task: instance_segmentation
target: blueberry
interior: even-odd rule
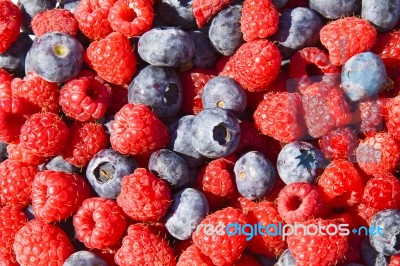
[[[188,33],[192,39],[194,43],[195,47],[195,53],[193,58],[193,62],[194,66],[202,68],[211,68],[214,66],[216,59],[216,53],[211,45],[209,37],[201,31],[199,30],[195,30],[193,31],[189,31]]]
[[[51,0],[19,0],[19,4],[23,17],[23,22],[21,26],[21,29],[25,32],[31,34],[33,34],[31,27],[31,22],[34,16],[46,10],[51,9],[55,7],[55,1]]]
[[[86,172],[86,176],[89,182],[96,193],[101,197],[115,199],[119,194],[121,189],[121,185],[120,183],[122,178],[127,175],[132,174],[137,167],[136,161],[132,158],[128,156],[125,156],[117,152],[112,149],[103,149],[92,158],[88,165]]]
[[[286,249],[280,256],[275,266],[296,266],[296,261],[294,257],[292,255],[289,249]]]
[[[241,114],[246,107],[247,101],[246,95],[243,89],[234,79],[228,77],[218,76],[209,80],[203,88],[202,97],[203,108],[208,108],[219,107],[230,111],[236,114]]]
[[[286,5],[289,0],[272,0],[272,1],[276,8],[281,8]]]
[[[23,211],[26,216],[28,221],[35,219],[35,216],[33,210],[32,205],[30,205],[26,207]]]
[[[149,65],[140,71],[138,75],[134,79],[129,86],[128,91],[128,102],[135,104],[144,104],[152,108],[156,115],[161,118],[174,116],[181,108],[183,96],[182,91],[182,86],[178,75],[173,69]]]
[[[394,255],[400,253],[400,210],[394,209],[389,209],[382,211],[378,212],[371,220],[370,227],[381,228],[381,234],[378,233],[369,235],[369,239],[372,246],[377,252],[382,253],[389,256]]]
[[[3,142],[0,142],[0,159],[2,160],[6,160],[8,156],[7,148],[8,144]]]
[[[222,11],[212,20],[211,25],[209,31],[209,37],[211,42],[217,51],[223,55],[228,56],[233,55],[243,42],[243,35],[240,29],[240,22],[242,9],[242,5],[234,5],[227,8]]]
[[[157,12],[162,18],[169,26],[179,26],[183,28],[190,28],[196,25],[194,15],[193,16],[192,0],[158,0],[156,5],[157,9]]]
[[[209,211],[209,208],[207,200],[202,192],[192,188],[187,188],[174,195],[173,202],[166,216],[166,221],[165,226],[169,233],[174,237],[180,240],[190,239],[192,234],[196,229],[196,228],[207,215]]]
[[[95,266],[93,265],[100,266],[108,266],[108,265],[102,258],[95,254],[89,251],[78,251],[69,256],[65,262],[64,262],[63,266],[91,266],[89,265]]]
[[[367,20],[371,22],[380,32],[392,30],[396,26],[400,19],[400,0],[362,0],[362,7],[361,14],[362,18]]]
[[[334,1],[330,0],[310,0],[309,3],[310,8],[316,11],[326,18],[329,19],[338,19],[344,16],[348,15],[352,15],[360,9],[361,5],[361,0],[338,0]]]
[[[189,63],[194,55],[195,51],[194,42],[186,32],[178,28],[168,27],[155,28],[148,31],[141,36],[138,43],[138,52],[141,58],[149,64],[157,66],[178,67],[183,66]]]
[[[370,242],[367,237],[362,241],[361,250],[361,254],[366,266],[388,266],[388,262],[386,256],[385,258],[384,254],[378,252],[371,246]]]
[[[371,52],[366,52],[355,55],[347,61],[342,69],[341,76],[342,81],[341,86],[348,98],[352,101],[368,100],[377,96],[379,91],[383,89],[387,81],[385,66],[381,58],[377,55]]]
[[[6,52],[0,55],[0,68],[3,68],[19,76],[24,76],[24,71],[25,57],[33,42],[29,35],[25,33],[20,33],[18,38]]]
[[[208,109],[205,109],[195,116],[192,123],[192,143],[196,150],[204,156],[210,158],[217,158],[227,156],[234,152],[239,144],[241,134],[239,122],[231,112],[220,108],[212,108]]]
[[[36,72],[40,76],[47,81],[60,83],[65,82],[75,77],[80,72],[83,62],[84,49],[79,41],[70,35],[68,34],[57,32],[51,32],[43,35],[34,42],[26,57],[25,66],[25,72],[32,71]]]
[[[44,169],[47,170],[51,170],[64,172],[73,173],[80,173],[80,169],[75,166],[64,160],[62,156],[57,156],[51,159],[51,160],[44,165]]]
[[[274,167],[270,161],[263,155],[259,152],[253,151],[245,154],[235,163],[234,167],[234,171],[236,180],[236,184],[239,192],[242,196],[248,198],[252,200],[258,199],[267,194],[272,190],[276,182],[276,173]]]
[[[194,147],[191,140],[192,132],[192,123],[195,116],[191,115],[187,115],[182,117],[169,127],[170,140],[168,145],[169,149],[175,152],[183,158],[184,158],[187,163],[189,167],[194,167],[203,165],[205,159]]]
[[[174,187],[180,187],[188,183],[189,177],[189,169],[187,164],[183,158],[182,158],[174,152],[167,149],[163,149],[153,152],[149,160],[148,167],[150,171],[154,172],[161,178],[165,180]]]
[[[281,15],[279,23],[278,32],[272,37],[279,43],[278,47],[285,59],[289,58],[294,52],[305,47],[316,45],[319,40],[319,32],[323,25],[322,20],[316,12],[308,8],[299,7],[292,9],[286,9]]]
[[[103,117],[97,120],[97,122],[103,125],[106,132],[107,133],[110,135],[111,135],[111,124],[114,119],[114,115],[108,115],[110,116]]]
[[[323,153],[311,144],[306,142],[300,141],[296,141],[287,144],[284,146],[278,155],[277,163],[277,167],[278,173],[284,183],[288,184],[298,182],[305,182],[314,183],[316,179],[322,170],[326,163]]]

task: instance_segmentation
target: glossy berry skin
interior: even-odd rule
[[[68,162],[63,159],[61,155],[60,155],[51,159],[51,160],[44,164],[43,169],[48,170],[61,171],[65,172],[78,174],[80,173],[80,169],[74,166]]]
[[[0,6],[1,13],[0,14],[0,23],[1,27],[0,36],[1,41],[0,42],[0,54],[6,52],[7,50],[18,37],[19,33],[19,29],[21,25],[22,21],[22,15],[20,10],[17,5],[10,1],[6,0],[7,1],[1,1]]]
[[[328,160],[341,159],[346,159],[352,162],[356,161],[355,160],[355,150],[357,147],[357,141],[358,143],[357,135],[355,131],[349,127],[340,128],[334,129],[329,132],[322,137],[319,142],[320,148],[323,153]]]
[[[191,30],[193,31],[188,31],[188,33],[192,39],[194,43],[195,47],[195,53],[193,58],[192,61],[195,67],[204,68],[211,68],[214,66],[217,59],[217,55],[211,43],[208,35],[199,30]]]
[[[31,23],[33,32],[34,32],[35,36],[40,37],[46,33],[51,32],[61,32],[75,36],[78,31],[78,23],[73,14],[69,10],[61,9],[50,9],[52,10],[47,10],[40,13],[36,15],[33,19]]]
[[[193,13],[197,24],[199,28],[203,27],[212,17],[221,11],[234,2],[233,0],[193,0]]]
[[[289,249],[286,249],[279,257],[279,258],[275,266],[287,266],[296,265],[296,261],[293,257]]]
[[[64,262],[63,266],[81,266],[90,265],[107,266],[108,264],[99,256],[89,251],[77,251],[68,257],[66,261]]]
[[[17,161],[25,164],[32,165],[39,165],[46,162],[47,158],[35,155],[30,151],[26,149],[21,147],[22,146],[18,143],[15,144],[11,143],[7,145],[7,150],[8,158],[14,161]]]
[[[25,57],[33,42],[29,35],[25,33],[21,32],[18,37],[8,49],[4,53],[0,53],[0,68],[3,68],[18,75],[23,76],[25,72],[24,67]]]
[[[189,266],[196,265],[210,266],[214,265],[209,257],[201,253],[200,249],[195,245],[194,244],[185,249],[184,251],[179,257],[179,259],[177,263],[177,266]]]
[[[162,0],[158,0],[156,7],[157,12],[167,24],[167,25],[172,26],[180,27],[184,29],[191,28],[196,24],[194,18],[193,11],[192,0],[186,1]]]
[[[351,15],[355,13],[360,10],[361,4],[361,0],[345,0],[337,1],[315,0],[310,0],[309,2],[310,8],[316,11],[326,18],[329,19],[338,19],[344,16]]]
[[[376,251],[374,247],[371,246],[368,236],[362,241],[361,250],[361,252],[363,260],[367,262],[366,264],[367,266],[380,265],[388,265],[387,258],[384,254]],[[354,265],[357,266],[359,265]]]
[[[381,231],[382,235],[377,234],[374,236],[370,235],[369,238],[371,244],[374,249],[380,253],[382,253],[385,255],[392,255],[399,254],[400,250],[396,243],[397,242],[396,238],[398,233],[397,233],[400,227],[399,219],[400,217],[400,212],[395,209],[389,209],[377,213],[372,219],[371,226],[375,226],[375,228],[382,228]]]
[[[400,1],[397,0],[393,1],[385,0],[377,2],[372,0],[362,0],[361,17],[369,21],[376,27],[379,32],[389,31],[395,28],[400,19]]]

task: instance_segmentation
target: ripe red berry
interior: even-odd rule
[[[76,35],[79,28],[78,23],[73,14],[69,10],[63,9],[49,9],[51,10],[46,10],[34,16],[34,17],[31,23],[32,30],[37,37],[40,37],[46,33],[51,32],[61,32],[66,33],[72,35]]]
[[[39,165],[43,163],[48,159],[45,157],[38,156],[34,154],[29,150],[25,148],[24,148],[18,143],[11,143],[7,145],[7,149],[8,157],[9,159],[23,163],[30,165]]]
[[[400,114],[400,96],[396,96],[398,97],[392,98],[387,100],[385,104],[386,112],[386,122],[387,130],[392,136],[398,140],[400,140],[400,118],[399,120]]]
[[[18,6],[9,0],[2,0],[0,3],[0,54],[5,53],[12,44],[18,37],[20,32],[20,28],[22,21],[22,14]]]
[[[201,253],[200,249],[195,245],[190,245],[179,257],[179,259],[176,266],[190,266],[197,265],[208,266],[212,266],[214,265],[209,257]]]
[[[395,209],[400,207],[400,183],[396,177],[391,174],[381,174],[369,180],[365,186],[363,196],[361,201],[371,207],[375,208],[379,211],[391,208]]]
[[[370,99],[372,100],[360,102],[358,107],[360,114],[360,118],[361,122],[360,127],[360,132],[364,133],[368,135],[374,134],[382,129],[383,125],[383,121],[384,105],[382,99]]]
[[[355,157],[355,148],[356,150],[358,140],[356,132],[349,127],[340,128],[334,129],[329,132],[323,136],[319,141],[320,146],[322,151],[327,159],[331,160],[332,159],[345,159],[349,160],[354,161]]]
[[[199,28],[203,27],[211,18],[222,10],[226,7],[234,2],[233,0],[193,0],[192,7],[193,5],[193,13],[196,20],[196,22]]]

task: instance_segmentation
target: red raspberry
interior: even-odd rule
[[[194,68],[192,69],[180,72],[180,78],[184,89],[183,93],[184,93],[182,108],[186,115],[196,114],[203,110],[202,100],[201,99],[202,95],[202,91],[206,83],[212,78],[216,76],[215,70],[211,69]]]
[[[8,0],[1,0],[0,3],[0,54],[5,53],[12,44],[18,37],[20,32],[20,28],[22,21],[22,14],[18,6],[12,2]]]
[[[387,100],[385,105],[386,111],[386,124],[388,132],[389,133],[395,138],[400,141],[400,96],[397,96],[397,97],[390,99]]]
[[[39,165],[43,163],[47,160],[47,158],[35,155],[29,150],[25,148],[21,147],[22,146],[18,143],[11,143],[7,145],[7,149],[8,157],[9,159],[23,163],[30,165]]]
[[[246,121],[241,121],[240,125],[241,135],[240,142],[238,147],[236,150],[237,154],[246,151],[255,151],[266,152],[268,146],[268,151],[269,151],[273,150],[274,146],[275,145],[271,145],[270,139],[267,137],[259,133],[257,129],[255,127],[253,123]],[[280,152],[280,147],[279,150]]]
[[[363,203],[378,210],[379,211],[392,208],[396,209],[400,207],[400,182],[396,177],[391,174],[381,174],[369,180],[364,188],[364,192],[362,200]]]
[[[276,139],[277,140],[283,142],[290,142],[296,140],[300,140],[307,132],[303,118],[304,112],[302,106],[302,102],[301,95],[297,93],[291,93],[284,92],[280,93],[270,93],[266,94],[263,101],[259,105],[253,115],[255,125],[261,133]]]
[[[26,122],[26,117],[20,114],[15,114],[8,112],[4,111],[1,107],[0,109],[0,141],[3,142],[7,143],[11,143],[17,140],[19,136],[22,125]]]
[[[360,102],[358,107],[360,114],[360,118],[361,122],[360,127],[360,131],[366,134],[373,134],[380,130],[382,128],[383,120],[383,114],[384,110],[382,100],[380,99],[376,99],[378,100],[372,100],[368,101]]]
[[[31,103],[37,110],[41,110],[43,112],[52,112],[56,113],[59,111],[60,107],[58,103],[59,99],[59,89],[56,83],[49,82],[43,79],[34,72],[29,72],[23,79],[15,78],[11,84],[12,94],[18,97],[23,98],[27,101]]]
[[[49,9],[51,10],[46,10],[34,16],[34,17],[31,23],[32,30],[37,37],[40,37],[46,33],[51,32],[56,32],[54,31],[66,33],[72,35],[76,35],[79,28],[78,23],[73,14],[69,10],[63,9]]]
[[[93,40],[99,40],[104,38],[108,35],[113,31],[110,24],[108,20],[108,15],[110,10],[113,5],[117,0],[81,0],[75,10],[74,15],[79,24],[79,29],[89,38]]]
[[[129,38],[131,37],[140,36],[151,28],[154,16],[152,4],[149,0],[118,0],[112,7],[109,12],[108,19],[113,30],[121,33]]]
[[[0,170],[1,174],[0,179],[0,195],[1,205],[9,205],[23,208],[29,204],[31,200],[32,182],[35,176],[38,171],[37,167],[32,166],[22,163],[8,159],[0,164]]]
[[[384,62],[386,66],[390,68],[390,66],[397,65],[400,63],[399,61],[400,57],[400,30],[396,30],[396,31],[381,33],[379,34],[375,44],[372,48],[372,51],[380,56]]]
[[[296,260],[296,265],[301,266],[323,266],[336,265],[344,256],[348,249],[347,236],[343,236],[339,234],[334,234],[330,235],[326,233],[322,234],[310,235],[305,233],[305,230],[300,228],[297,232],[297,234],[293,234],[288,237],[287,242],[291,253]],[[334,225],[339,226],[339,222],[335,220],[325,220],[318,218],[320,219],[311,220],[301,223],[305,226],[311,225],[328,227],[330,225]],[[317,233],[317,229],[311,229],[316,227],[310,227],[310,232]],[[332,232],[332,229],[325,229],[325,232]]]
[[[136,57],[127,37],[119,33],[115,32],[106,37],[106,38],[99,41],[95,41],[90,44],[86,51],[86,62],[97,72],[100,77],[109,82],[121,85],[129,83],[136,72]]]
[[[116,244],[123,234],[127,226],[123,211],[114,200],[97,197],[93,197],[83,201],[82,205],[74,216],[73,219],[73,223],[77,236],[78,240],[84,243],[86,247],[92,249],[92,248],[103,249]]]
[[[278,256],[287,248],[286,241],[282,239],[282,236],[278,234],[273,227],[268,227],[262,232],[266,235],[263,236],[259,234],[255,235],[248,243],[248,247],[250,251],[256,254],[263,254],[268,257],[274,257]],[[277,228],[280,226],[279,223],[284,224],[283,220],[279,214],[277,209],[275,205],[271,202],[263,201],[258,203],[251,207],[247,215],[249,220],[250,224],[260,224],[264,226],[273,225]],[[273,236],[274,232],[277,235]],[[272,232],[272,235],[268,234]]]
[[[400,148],[399,143],[395,140],[391,134],[383,132],[384,133],[378,133],[374,136],[368,137],[361,141],[356,151],[356,158],[358,163],[360,167],[366,174],[371,175],[385,173],[389,173],[393,172],[400,158]]]
[[[334,161],[326,167],[323,173],[318,180],[318,189],[323,200],[328,205],[339,208],[358,204],[361,200],[363,192],[363,182],[357,171],[354,167],[353,164],[343,159],[339,159]]]
[[[246,235],[240,234],[228,235],[225,231],[226,226],[237,222],[240,227],[249,222],[247,218],[239,209],[228,207],[209,215],[202,221],[197,230],[193,233],[192,238],[196,246],[200,249],[202,253],[211,258],[212,262],[217,266],[230,265],[238,259],[246,247]],[[223,227],[224,234],[220,235],[216,233],[215,235],[209,236],[204,233],[204,225],[212,225],[214,228]],[[230,228],[228,232],[232,232],[234,228]]]
[[[315,186],[308,183],[302,182],[297,182],[286,185],[279,193],[277,200],[277,204],[278,210],[280,215],[286,223],[292,224],[298,222],[303,222],[322,215],[323,214],[325,205],[324,204],[321,196]]]
[[[26,224],[27,220],[26,216],[20,209],[10,206],[6,206],[0,209],[0,230],[1,234],[0,241],[0,265],[16,264],[16,260],[14,252],[12,248],[15,239],[15,235],[22,226]],[[9,263],[3,263],[2,259],[7,261]]]
[[[128,103],[128,89],[122,86],[113,84],[107,84],[111,86],[111,97],[108,108],[106,111],[105,116],[114,115],[125,105]]]
[[[357,144],[358,140],[356,132],[349,127],[340,128],[334,129],[329,132],[322,137],[319,142],[322,151],[327,159],[331,160],[340,159],[347,159],[353,161],[355,158],[355,149],[357,148]]]
[[[272,35],[278,31],[279,14],[274,4],[271,0],[263,0],[259,1],[255,0],[244,0],[243,5],[242,14],[240,23],[244,41],[252,41],[258,39],[263,39],[268,37]]]
[[[342,90],[322,81],[321,83],[316,83],[308,87],[304,92],[302,100],[305,113],[305,121],[308,128],[308,132],[312,137],[317,138],[321,137],[330,131],[333,127],[340,127],[346,125],[352,121],[352,114],[350,113],[350,109]]]
[[[148,155],[157,150],[166,146],[169,140],[168,128],[156,116],[146,105],[139,105],[135,106],[132,104],[127,104],[115,115],[114,120],[111,124],[112,131],[110,140],[113,148],[122,154],[143,155]]]
[[[229,206],[239,209],[246,215],[252,207],[256,205],[256,203],[249,199],[241,196],[240,194],[236,194],[236,197],[234,198],[229,201]]]
[[[157,178],[157,176],[143,168],[137,168],[133,174],[124,177],[121,182],[121,192],[117,198],[118,205],[121,206],[126,215],[135,220],[140,221],[156,221],[165,215],[170,205],[170,190],[165,181]]]
[[[11,82],[13,78],[5,69],[1,68],[0,69],[0,84],[2,84],[2,83],[7,81]]]
[[[282,59],[281,54],[275,44],[267,40],[257,40],[243,44],[229,60],[224,69],[220,74],[220,76],[228,76],[234,79],[245,89],[251,92],[260,91],[265,91],[270,84],[278,75]]]
[[[180,256],[176,266],[214,266],[210,258],[201,253],[200,249],[195,245],[192,245],[186,249]]]
[[[239,259],[232,265],[235,266],[262,266],[262,264],[256,259],[253,256],[243,253]]]
[[[391,255],[390,261],[388,266],[400,266],[400,255],[393,255],[392,257]]]
[[[85,199],[90,197],[91,191],[90,187],[85,178],[76,174],[69,173],[50,170],[46,170],[35,175],[32,186],[32,207],[36,218],[48,222],[57,222],[67,218],[75,214]]]
[[[355,17],[345,17],[332,22],[323,27],[320,32],[320,37],[321,43],[329,50],[329,58],[333,65],[340,66],[353,56],[366,51],[374,45],[377,35],[375,28],[366,20]]]
[[[22,265],[63,265],[64,261],[75,251],[65,232],[56,226],[39,220],[31,220],[26,224],[16,233],[13,247],[16,257],[17,262]]]
[[[155,265],[172,266],[176,265],[175,256],[172,248],[164,239],[157,235],[147,226],[143,224],[134,224],[130,226],[129,225],[127,234],[123,239],[121,248],[117,252],[115,256],[115,262],[119,265],[123,266],[144,265]]]
[[[234,2],[234,0],[193,0],[192,6],[193,8],[193,13],[196,20],[196,22],[199,28],[203,27],[212,17],[221,11],[226,7]]]
[[[19,137],[21,147],[30,151],[37,156],[46,157],[55,156],[61,153],[66,143],[68,136],[68,128],[65,122],[58,116],[56,114],[47,112],[48,113],[37,113],[28,118],[21,128],[21,133]]]

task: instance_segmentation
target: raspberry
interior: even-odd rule
[[[51,10],[46,10],[34,16],[34,17],[31,23],[32,30],[37,37],[40,37],[46,33],[51,32],[61,32],[66,33],[72,35],[76,35],[79,28],[78,23],[73,14],[69,10],[63,9],[49,9]]]
[[[41,157],[33,154],[30,150],[24,148],[18,143],[11,143],[7,145],[7,149],[8,157],[9,159],[23,163],[30,165],[39,165],[43,163],[47,160],[45,157]]]
[[[323,136],[319,141],[320,147],[326,158],[330,160],[335,159],[347,159],[353,161],[355,158],[355,150],[357,147],[357,142],[358,140],[356,132],[349,127],[340,128],[334,129],[329,132]]]
[[[56,226],[39,220],[31,220],[26,224],[16,233],[13,247],[16,257],[17,262],[22,265],[62,265],[63,263],[74,251],[73,247],[65,232]]]
[[[74,216],[73,219],[73,223],[77,236],[78,240],[84,243],[86,247],[92,249],[92,248],[103,249],[113,245],[121,238],[127,226],[122,209],[117,204],[114,200],[97,197],[93,197],[83,201],[82,205]]]
[[[140,221],[156,221],[165,215],[170,205],[170,191],[165,181],[157,178],[154,174],[143,168],[137,168],[133,174],[124,177],[121,182],[121,192],[117,198],[118,205],[121,206],[126,215],[135,220]]]
[[[250,92],[265,91],[270,84],[278,75],[282,59],[281,55],[277,47],[271,42],[267,40],[257,40],[243,44],[229,60],[222,72],[221,71],[220,76],[228,76],[234,79],[246,90],[250,91]]]
[[[329,58],[333,65],[340,66],[353,56],[366,51],[374,45],[377,35],[375,28],[366,20],[355,17],[345,17],[332,22],[323,27],[320,32],[320,37],[321,43],[329,50]]]
[[[106,112],[105,116],[111,115],[115,115],[124,105],[128,103],[128,89],[122,86],[113,84],[109,84],[111,87],[111,97],[108,108]]]
[[[68,137],[68,128],[64,121],[58,116],[56,114],[47,112],[48,113],[37,113],[28,118],[21,128],[21,133],[19,137],[21,147],[30,151],[37,156],[45,157],[56,156],[63,150]]]
[[[2,68],[0,68],[0,84],[2,84],[2,83],[7,81],[11,82],[13,78],[7,71]]]
[[[381,174],[369,180],[365,186],[363,195],[362,202],[363,203],[378,210],[379,211],[387,209],[396,209],[400,207],[400,183],[396,177],[391,174]]]
[[[22,21],[22,14],[18,6],[12,2],[8,0],[1,0],[0,3],[0,54],[5,53],[12,44],[18,37],[20,32],[20,28]]]
[[[86,51],[86,62],[97,72],[100,77],[109,82],[121,85],[129,83],[136,71],[136,57],[127,37],[119,33],[115,32],[106,37],[106,38],[99,41],[95,41],[90,44]]]
[[[129,38],[130,37],[140,36],[151,28],[154,16],[153,8],[151,2],[147,0],[118,0],[112,7],[109,12],[108,19],[113,30],[121,33]]]
[[[197,230],[193,233],[192,238],[196,246],[200,249],[202,253],[211,258],[213,263],[218,266],[225,265],[230,265],[238,259],[246,247],[246,235],[241,234],[228,235],[225,231],[225,227],[230,224],[237,223],[240,227],[248,223],[247,217],[238,209],[228,207],[209,215],[202,221]],[[223,226],[224,234],[215,234],[210,237],[204,233],[204,225],[211,225],[215,228]],[[228,229],[230,233],[233,231]]]
[[[302,106],[302,102],[301,95],[297,93],[292,93],[282,92],[280,93],[270,93],[266,94],[263,101],[259,105],[253,115],[255,125],[261,133],[271,137],[282,142],[290,142],[296,140],[300,140],[307,132],[303,118],[304,112]]]
[[[93,40],[99,40],[104,38],[108,35],[113,31],[110,24],[108,20],[108,15],[111,8],[116,1],[117,0],[81,0],[75,10],[74,15],[79,24],[79,29],[89,38]]]
[[[252,41],[258,39],[263,39],[268,37],[272,35],[278,31],[279,14],[271,0],[263,0],[259,1],[253,0],[244,0],[243,5],[242,14],[240,23],[241,25],[241,30],[243,34],[243,39],[246,41]]]
[[[322,215],[324,211],[324,204],[321,196],[318,191],[316,187],[308,183],[302,182],[296,182],[285,186],[279,193],[277,200],[277,207],[280,215],[286,223],[292,224],[298,222],[303,222]]]
[[[52,112],[56,113],[59,111],[60,107],[58,103],[59,97],[59,89],[56,83],[49,82],[43,79],[34,72],[29,72],[23,79],[16,78],[12,81],[11,86],[12,93],[13,95],[24,99],[34,106],[37,110],[41,110],[43,112]]]
[[[132,104],[127,104],[115,115],[114,120],[111,124],[112,133],[110,138],[112,146],[114,149],[123,154],[144,155],[149,155],[153,152],[161,148],[165,147],[169,140],[169,136],[167,128],[146,105],[139,105],[135,106]]]
[[[196,20],[196,22],[199,28],[203,27],[211,18],[222,10],[226,7],[234,2],[233,0],[193,0],[192,6],[193,8],[193,13]]]
[[[176,266],[214,266],[210,258],[201,253],[200,249],[195,245],[191,245],[181,254],[178,261]]]
[[[399,120],[400,114],[400,96],[397,96],[397,97],[390,99],[387,100],[385,105],[386,111],[386,122],[387,130],[392,136],[398,140],[400,140],[400,118]]]
[[[372,51],[380,56],[384,62],[387,67],[389,67],[395,63],[395,65],[399,65],[400,53],[400,30],[395,30],[397,31],[387,32],[379,34],[377,40],[375,44],[372,48]]]
[[[262,266],[262,264],[256,259],[252,256],[248,255],[244,253],[243,253],[239,259],[235,262],[233,266]]]
[[[48,222],[57,222],[67,218],[76,213],[81,204],[85,199],[90,197],[91,191],[90,187],[85,178],[76,174],[69,173],[50,170],[46,170],[35,175],[32,186],[32,207],[36,218]]]
[[[392,257],[391,255],[390,261],[388,266],[400,266],[400,255],[393,255]]]
[[[152,232],[148,226],[141,224],[134,224],[128,227],[127,235],[123,239],[121,248],[117,252],[115,256],[115,262],[119,265],[156,265],[171,266],[176,265],[174,253],[172,247],[170,247],[166,241]]]
[[[296,260],[296,265],[301,266],[321,266],[336,265],[344,256],[348,249],[347,237],[339,234],[334,234],[330,235],[326,233],[313,235],[304,233],[304,230],[298,230],[297,234],[293,234],[288,237],[287,242],[291,253]],[[320,225],[325,226],[325,228],[331,224],[338,226],[340,225],[336,220],[332,220],[314,219],[316,220],[311,220],[301,223],[305,226],[312,225],[316,226]],[[317,233],[316,231],[310,229],[310,231]],[[325,230],[331,232],[329,228]]]
[[[14,114],[9,112],[4,111],[1,107],[0,110],[0,141],[3,142],[7,143],[11,143],[17,140],[19,136],[22,125],[26,122],[26,117],[22,115],[18,114]]]
[[[287,247],[285,240],[284,241],[280,235],[275,231],[273,226],[264,230],[264,237],[260,234],[255,235],[248,243],[248,247],[251,252],[258,254],[263,254],[268,257],[272,257],[279,256]],[[273,225],[277,228],[280,226],[279,223],[284,224],[283,220],[280,216],[276,207],[273,203],[267,201],[263,201],[258,203],[251,207],[247,215],[249,220],[250,224],[260,224],[264,226]],[[274,233],[278,235],[273,236]],[[272,235],[268,234],[272,232]]]
[[[357,171],[354,167],[353,164],[343,159],[339,159],[334,161],[329,165],[325,169],[323,173],[318,180],[318,189],[322,198],[326,204],[338,208],[355,205],[360,203],[363,192],[363,182]]]
[[[239,194],[237,194],[235,198],[231,199],[229,202],[229,206],[239,209],[246,215],[252,207],[256,205],[256,203],[249,199],[244,197]]]
[[[32,166],[19,162],[8,159],[0,164],[0,170],[1,174],[0,179],[0,199],[2,205],[9,205],[23,208],[29,204],[31,200],[30,198],[31,194],[32,186],[32,182],[35,176],[38,171],[37,167]]]
[[[78,121],[83,122],[93,119],[98,119],[103,117],[109,104],[111,97],[111,89],[94,78],[81,77],[81,78],[72,80],[65,84],[60,91],[60,96],[59,103],[65,114],[73,118]]]
[[[360,167],[366,174],[371,175],[384,173],[388,173],[393,172],[399,160],[400,156],[400,147],[398,143],[391,134],[382,132],[384,133],[378,133],[374,136],[368,137],[361,141],[359,145],[356,150],[356,158],[358,163]]]
[[[251,151],[249,150],[256,151],[264,152],[267,150],[264,148],[268,147],[269,151],[273,150],[274,146],[269,144],[268,141],[269,139],[265,136],[259,133],[253,124],[253,123],[246,121],[241,121],[240,125],[241,135],[240,142],[238,147],[235,152],[239,153],[245,151]]]
[[[373,100],[360,102],[358,107],[360,114],[360,118],[361,122],[360,127],[360,131],[366,134],[372,133],[372,134],[377,132],[378,131],[382,128],[383,118],[383,110],[384,112],[383,104],[381,99],[375,99],[377,100]]]
[[[0,241],[0,264],[4,265],[1,259],[6,260],[11,264],[16,262],[15,254],[12,248],[15,239],[15,235],[22,226],[26,224],[27,220],[26,216],[22,211],[17,208],[10,206],[6,206],[0,209],[0,230],[1,234]],[[7,262],[5,265],[8,265]]]
[[[322,81],[321,83],[316,83],[308,87],[304,92],[302,100],[305,113],[305,121],[308,128],[308,133],[313,137],[317,138],[321,137],[330,131],[334,126],[339,127],[348,124],[352,119],[352,114],[350,113],[350,109],[342,90]]]

